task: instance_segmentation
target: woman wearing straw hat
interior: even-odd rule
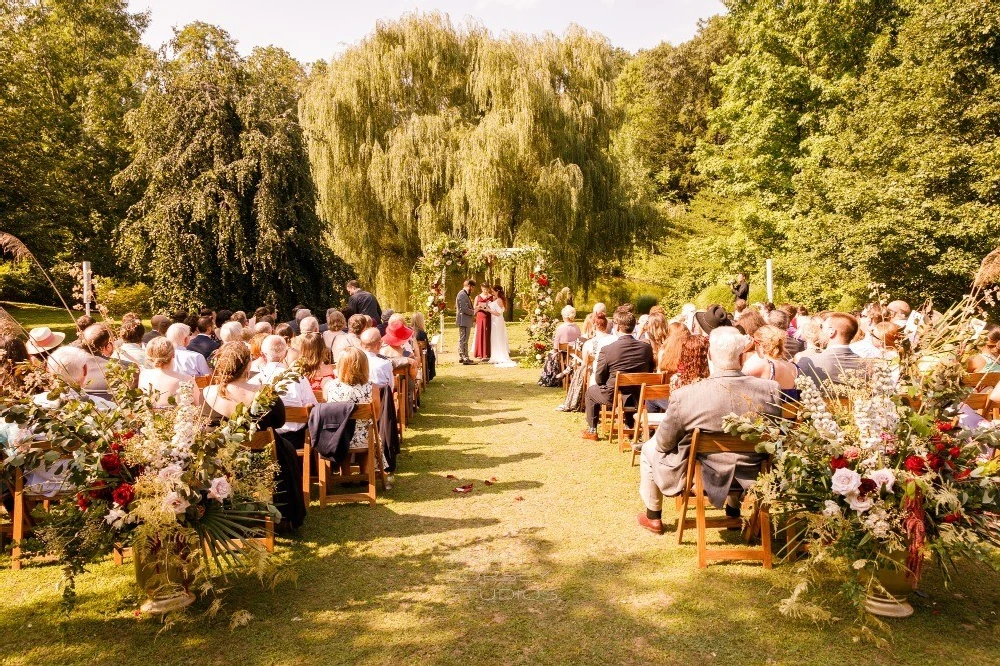
[[[34,358],[38,360],[46,360],[51,352],[58,347],[64,342],[66,335],[61,332],[53,332],[49,327],[38,327],[30,330],[26,344],[27,351]]]

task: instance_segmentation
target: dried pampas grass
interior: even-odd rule
[[[997,248],[988,254],[983,260],[975,276],[973,283],[975,287],[982,288],[993,284],[1000,283],[1000,248]]]

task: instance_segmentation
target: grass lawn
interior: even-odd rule
[[[915,616],[891,623],[894,637],[887,649],[852,640],[849,621],[823,626],[782,618],[775,608],[794,581],[789,565],[765,571],[757,564],[718,564],[699,571],[692,534],[683,546],[636,528],[638,469],[606,442],[580,441],[581,415],[553,412],[562,391],[537,387],[538,370],[456,365],[448,353],[404,442],[396,488],[379,499],[378,506],[313,506],[300,535],[279,541],[278,556],[298,580],[266,591],[254,580],[233,577],[228,585],[223,613],[213,619],[198,617],[206,602],[193,606],[192,620],[158,635],[162,625],[154,618],[134,616],[138,601],[131,568],[101,562],[79,580],[80,606],[70,618],[58,615],[58,569],[38,564],[15,573],[0,567],[0,663],[6,665],[122,663],[177,664],[531,664],[535,663],[680,664],[995,664],[1000,654],[1000,575],[964,565],[958,583],[947,591],[933,572],[921,583],[926,597],[914,595]],[[255,617],[248,626],[230,630],[227,615],[243,608]],[[459,496],[451,488],[474,482],[474,492]],[[511,330],[515,344],[524,339],[517,326]]]
[[[7,311],[26,331],[36,327],[48,327],[54,331],[59,331],[65,333],[69,342],[76,338],[75,317],[81,316],[83,312],[76,313],[72,318],[66,309],[25,303],[0,302],[0,307]]]

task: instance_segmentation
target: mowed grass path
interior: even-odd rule
[[[298,537],[279,541],[278,556],[298,580],[264,591],[255,579],[231,578],[223,612],[214,619],[197,617],[208,605],[201,601],[193,608],[193,620],[163,632],[157,619],[134,617],[137,600],[130,568],[101,563],[80,579],[80,607],[68,619],[58,614],[57,568],[37,565],[17,573],[0,568],[0,663],[7,665],[122,663],[179,664],[720,664],[884,664],[995,663],[1000,653],[1000,576],[966,564],[960,582],[947,592],[934,574],[925,579],[926,598],[914,596],[916,616],[892,623],[895,639],[887,649],[852,641],[849,621],[824,627],[780,617],[775,606],[793,583],[791,568],[783,565],[768,573],[755,564],[720,564],[698,571],[692,539],[678,547],[671,536],[657,537],[636,528],[638,471],[606,442],[589,443],[579,440],[582,416],[553,412],[562,391],[537,387],[535,369],[496,370],[487,366],[458,366],[448,354],[426,394],[423,407],[407,433],[396,488],[379,499],[378,506],[314,506]],[[228,616],[240,608],[254,615],[248,626],[230,630]],[[472,482],[473,492],[461,496],[451,489]]]

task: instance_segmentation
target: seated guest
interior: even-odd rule
[[[391,309],[385,309],[382,313],[380,320],[376,322],[376,327],[381,335],[385,336],[388,324],[391,318],[396,313]]]
[[[557,350],[560,344],[571,344],[581,337],[581,331],[578,325],[575,323],[576,311],[572,305],[567,305],[562,308],[561,314],[563,321],[555,330],[553,341],[553,347]]]
[[[75,326],[76,324],[76,339],[70,344],[73,346],[82,348],[84,343],[83,336],[83,332],[89,327],[93,325],[96,321],[91,315],[84,315],[76,319]]]
[[[889,303],[887,307],[888,311],[888,319],[897,325],[900,329],[905,330],[908,324],[912,310],[910,305],[905,301],[901,300],[897,300]]]
[[[243,342],[243,338],[244,328],[238,322],[232,321],[228,321],[217,330],[218,336],[221,344],[228,342]]]
[[[968,361],[967,370],[972,373],[987,373],[1000,372],[1000,326],[991,326],[981,333],[982,347],[979,352]]]
[[[216,354],[215,378],[218,383],[208,386],[203,393],[207,416],[215,423],[231,417],[239,405],[251,408],[261,386],[249,382],[248,377],[251,360],[250,352],[246,345],[238,342],[230,342],[222,346]],[[289,527],[296,528],[302,524],[306,511],[303,499],[298,458],[294,446],[285,438],[278,435],[275,442],[275,450],[279,467],[274,501],[282,515],[282,525],[287,519]],[[285,405],[279,397],[257,421],[258,430],[277,429],[285,425]]]
[[[598,314],[602,313],[606,314],[607,309],[605,304],[601,302],[598,302],[594,304],[592,312],[595,316]]]
[[[319,333],[319,323],[316,317],[308,316],[302,319],[299,323],[299,334],[292,339],[290,345],[296,352],[300,351],[302,337],[308,333]]]
[[[413,335],[413,330],[407,327],[401,315],[393,314],[387,323],[386,332],[382,339],[382,346],[379,354],[390,361],[394,368],[405,367],[411,382],[415,382],[418,375],[419,364],[417,357],[413,355],[412,348],[407,346]]]
[[[343,315],[339,310],[331,308],[327,312],[327,321],[326,319],[327,330],[322,333],[325,347],[333,353],[336,341],[339,337],[347,335],[347,324]]]
[[[734,306],[734,311],[732,317],[732,322],[738,322],[741,316],[747,312],[748,304],[745,299],[736,299]]]
[[[344,350],[352,347],[362,349],[363,347],[360,336],[366,330],[368,321],[365,315],[356,314],[351,316],[347,322],[348,334],[338,337],[335,341],[331,351],[334,359],[338,359]]]
[[[799,391],[795,386],[795,381],[799,373],[797,366],[793,363],[785,359],[784,345],[788,335],[776,327],[768,325],[757,329],[752,338],[755,353],[750,355],[744,363],[742,369],[743,375],[772,380],[777,382],[781,391],[783,401],[796,401],[800,398]]]
[[[684,344],[692,335],[685,325],[679,322],[675,322],[667,325],[665,339],[655,352],[657,371],[668,373],[672,375],[678,372]],[[654,324],[651,328],[658,328],[658,325]]]
[[[582,436],[588,440],[598,440],[597,429],[601,405],[610,405],[613,398],[615,382],[618,373],[652,372],[654,368],[653,350],[648,344],[636,340],[632,335],[636,325],[636,320],[633,313],[620,308],[615,314],[614,324],[621,337],[602,349],[598,358],[595,376],[596,383],[588,388],[585,395],[587,427]],[[634,397],[636,390],[623,390],[623,394]]]
[[[338,377],[324,386],[324,396],[327,402],[350,402],[356,405],[367,403],[372,405],[373,410],[377,410],[377,391],[370,380],[371,372],[369,365],[371,356],[357,348],[351,347],[343,351],[337,363]],[[354,450],[367,450],[369,431],[372,425],[372,420],[362,420],[356,422],[355,431],[350,443],[350,448]],[[383,470],[388,467],[383,447],[377,442],[375,447],[379,453],[378,463]],[[385,489],[391,489],[394,482],[393,474],[386,477]],[[377,329],[370,329],[372,333],[378,334]]]
[[[638,340],[649,343],[646,334],[646,326],[649,318],[649,314],[644,314],[638,317],[636,328],[634,332],[634,336]]]
[[[269,335],[273,333],[273,327],[270,321],[262,320],[255,323],[252,330],[254,335],[259,334]]]
[[[151,397],[155,398],[154,407],[169,407],[169,399],[177,394],[179,388],[182,383],[188,383],[192,385],[192,393],[194,404],[201,404],[201,392],[196,384],[193,376],[182,374],[174,369],[175,350],[171,342],[164,336],[151,341],[145,349],[147,364],[139,373],[138,388]]]
[[[261,343],[261,350],[266,362],[258,374],[248,380],[252,385],[274,384],[279,376],[289,368],[283,363],[287,350],[287,344],[282,336],[270,335]],[[305,407],[317,404],[310,382],[303,376],[296,382],[288,383],[281,398],[286,407]],[[304,447],[305,423],[287,423],[283,426],[276,428],[275,433],[284,435],[298,450]],[[304,353],[302,359],[308,354]]]
[[[110,360],[114,350],[113,340],[110,328],[106,324],[96,323],[85,329],[82,335],[82,348],[91,355],[88,365],[88,376],[87,383],[83,388],[90,393],[93,393],[110,400],[111,396],[109,392],[107,377]]]
[[[312,316],[311,310],[303,306],[297,306],[293,311],[293,319],[288,323],[296,336],[301,334],[301,322],[305,319]]]
[[[681,348],[680,357],[677,363],[677,371],[670,379],[671,390],[697,382],[708,377],[710,369],[708,359],[709,337],[701,335],[694,335],[690,334],[683,336],[684,340]]]
[[[436,374],[436,356],[434,348],[431,344],[425,329],[425,324],[424,315],[419,312],[415,312],[412,317],[412,322],[415,333],[414,337],[417,342],[426,344],[427,348],[426,360],[427,366],[427,381],[432,380]],[[420,354],[420,348],[418,344],[417,353]]]
[[[757,309],[751,309],[747,308],[742,314],[739,321],[735,326],[743,333],[747,336],[752,336],[757,329],[767,324],[764,318]]]
[[[593,385],[596,380],[596,360],[601,349],[615,340],[610,331],[611,323],[604,312],[594,313],[594,333],[583,346],[581,353],[582,362],[587,376],[587,386]]]
[[[393,365],[391,361],[379,355],[382,345],[382,337],[375,328],[368,328],[361,335],[362,348],[367,357],[367,363],[369,370],[369,377],[372,384],[382,387],[393,385]]]
[[[131,317],[125,316],[119,329],[119,333],[122,343],[112,354],[110,358],[144,367],[146,366],[145,352],[142,345],[142,340],[146,330],[140,319],[135,316]]]
[[[581,329],[581,335],[578,340],[582,343],[590,339],[594,334],[595,327],[594,324],[594,313],[588,313],[585,317]]]
[[[248,328],[249,325],[247,317],[244,311],[237,311],[232,313],[231,320],[240,323],[241,327]]]
[[[191,336],[190,329],[186,324],[176,323],[169,327],[165,336],[173,345],[175,352],[173,370],[182,375],[197,376],[207,376],[212,373],[204,356],[200,353],[188,350],[186,346]]]
[[[792,336],[789,332],[789,315],[783,309],[774,309],[767,315],[767,323],[785,332],[786,338],[784,344],[784,351],[787,360],[791,360],[795,355],[804,350],[804,343]]]
[[[686,482],[690,436],[696,428],[709,432],[723,432],[723,418],[729,415],[751,413],[780,414],[780,391],[776,381],[744,376],[740,371],[740,357],[746,345],[746,337],[733,327],[724,326],[714,329],[709,336],[709,358],[713,367],[712,376],[689,386],[682,387],[673,392],[665,415],[653,438],[642,445],[639,493],[646,510],[638,515],[639,526],[658,534],[663,534],[661,511],[663,496],[675,496],[681,493]],[[739,516],[738,500],[730,498],[735,485],[737,493],[750,487],[758,476],[764,456],[760,454],[711,453],[700,457],[704,470],[705,492],[713,505],[720,508],[725,505],[727,516]]]
[[[886,321],[880,323],[875,326],[872,332],[872,338],[875,348],[874,358],[893,361],[898,359],[898,353],[896,349],[896,345],[900,337],[901,330],[895,323]]]
[[[215,329],[215,325],[212,316],[206,315],[199,317],[197,324],[197,334],[191,338],[186,346],[188,350],[196,352],[202,355],[207,361],[212,355],[221,345],[213,336]]]
[[[151,329],[145,333],[141,341],[143,345],[147,344],[153,339],[164,335],[171,322],[168,316],[160,314],[154,314],[151,319]]]
[[[65,339],[66,335],[61,332],[54,332],[47,327],[36,327],[29,331],[26,348],[30,356],[34,359],[40,361],[46,360],[53,350],[59,347]]]
[[[794,356],[793,362],[797,364],[804,359],[817,357],[822,353],[824,342],[822,338],[823,334],[823,321],[818,317],[800,317],[799,321],[800,325],[796,336],[805,344],[805,348]]]
[[[223,325],[231,321],[232,319],[233,312],[229,310],[223,309],[215,313],[215,323],[216,329],[220,329]]]
[[[304,378],[310,386],[310,390],[320,390],[325,383],[335,376],[334,366],[327,363],[329,352],[325,346],[321,335],[317,332],[310,332],[301,336],[301,348],[300,355],[297,361],[301,366]]]
[[[256,333],[250,340],[248,344],[251,354],[252,361],[251,364],[251,373],[256,373],[260,371],[267,362],[261,350],[262,342],[271,334],[265,333]]]
[[[854,340],[850,345],[851,350],[863,358],[873,358],[878,355],[872,336],[874,328],[877,325],[888,319],[888,314],[879,303],[871,303],[862,312],[859,322],[859,327],[860,331],[863,335],[862,339]]]
[[[728,314],[722,306],[716,304],[708,306],[705,311],[699,311],[694,313],[692,328],[692,334],[709,335],[711,331],[718,327],[727,326],[731,326]]]
[[[288,346],[288,353],[285,362],[290,364],[295,362],[299,356],[299,352],[294,347],[292,343],[295,336],[296,335],[291,326],[286,323],[275,325],[274,330],[274,334],[282,337],[285,339]]]
[[[801,371],[812,379],[818,386],[824,379],[829,379],[835,384],[840,384],[846,373],[855,371],[862,367],[862,359],[850,349],[849,344],[854,338],[858,329],[858,322],[850,313],[831,313],[826,319],[823,326],[823,338],[828,341],[824,352],[816,357],[803,359],[800,364]]]

